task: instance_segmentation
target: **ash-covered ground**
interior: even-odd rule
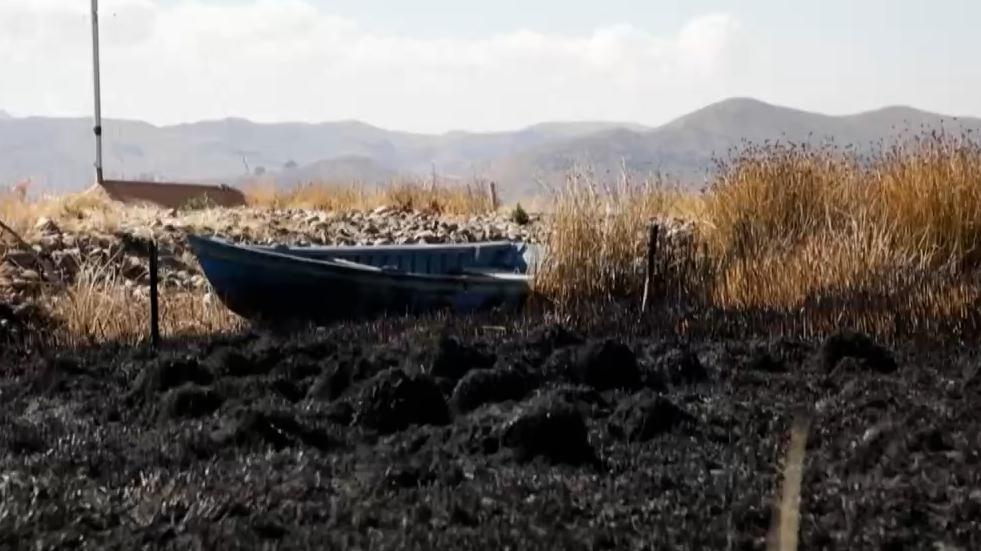
[[[810,414],[801,506],[801,549],[981,549],[981,365],[973,350],[936,347],[886,349],[861,336],[843,333],[816,344],[783,340],[687,342],[636,331],[588,333],[527,320],[519,327],[491,327],[475,319],[348,325],[286,338],[262,334],[168,345],[158,353],[105,347],[80,353],[50,350],[21,355],[6,353],[0,372],[0,548],[102,548],[573,549],[764,549],[794,415]]]

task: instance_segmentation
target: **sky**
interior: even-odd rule
[[[908,105],[949,115],[981,116],[981,39],[977,38],[981,9],[979,0],[738,0],[483,0],[104,0],[100,1],[103,115],[167,124],[237,116],[261,122],[359,120],[389,129],[419,132],[511,130],[544,121],[609,120],[655,126],[716,101],[739,96],[829,114],[848,114],[890,105]],[[90,8],[88,0],[0,0],[0,109],[16,116],[91,116],[93,109]]]

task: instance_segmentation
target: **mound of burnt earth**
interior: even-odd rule
[[[518,406],[516,413],[505,425],[502,432],[504,445],[514,450],[516,458],[523,461],[538,457],[542,457],[553,463],[563,463],[579,465],[596,461],[595,453],[588,440],[588,431],[584,418],[578,409],[558,396],[546,394]]]
[[[366,427],[384,434],[406,429],[411,425],[422,424],[440,425],[449,422],[449,412],[445,399],[433,380],[427,376],[419,374],[411,375],[400,369],[391,369],[377,375],[366,387],[360,396],[355,420]]]
[[[694,351],[684,348],[674,348],[657,355],[649,366],[645,366],[644,381],[649,388],[661,388],[666,384],[677,386],[693,385],[707,381],[709,377],[708,372]]]
[[[809,421],[799,505],[801,549],[981,549],[981,436],[981,360],[975,347],[885,347],[863,336],[843,333],[820,340],[679,340],[621,332],[583,336],[561,326],[488,332],[477,322],[449,318],[406,327],[352,324],[296,336],[258,336],[180,343],[157,353],[136,350],[46,351],[44,356],[4,356],[0,381],[0,548],[568,549],[765,549],[780,494],[792,420],[803,414]]]
[[[877,343],[868,336],[861,333],[845,331],[831,335],[824,343],[821,350],[823,365],[829,371],[841,366],[842,362],[848,360],[853,366],[882,373],[890,373],[896,370],[898,366],[891,351]]]
[[[544,370],[547,375],[562,376],[573,381],[589,386],[598,390],[625,389],[639,388],[641,381],[640,372],[635,354],[627,345],[612,339],[602,339],[571,347],[562,348],[554,352],[545,363]]]
[[[211,438],[217,446],[270,447],[277,450],[289,447],[310,446],[319,450],[325,450],[332,446],[332,440],[327,434],[303,425],[287,413],[245,409],[237,412],[230,418],[225,420],[223,426],[212,433]]]
[[[310,399],[325,400],[335,400],[343,395],[357,384],[370,378],[382,371],[389,368],[396,367],[401,363],[399,357],[392,357],[391,352],[386,350],[374,355],[369,354],[357,347],[348,347],[332,354],[322,362],[317,363],[318,375],[309,389],[307,395]]]
[[[2,282],[0,282],[0,346],[10,349],[25,351],[29,351],[32,347],[31,337],[50,331],[57,324],[43,308],[32,302],[28,301],[7,302],[3,300]],[[0,265],[0,280],[2,280],[2,269],[3,265]]]
[[[196,418],[212,413],[220,407],[224,401],[223,397],[211,389],[198,386],[190,382],[180,387],[170,390],[164,396],[161,401],[160,415],[162,419]]]
[[[550,324],[543,327],[539,327],[531,331],[528,338],[528,346],[530,353],[530,358],[536,365],[542,363],[555,351],[562,348],[584,344],[585,340],[583,336],[565,326],[556,324]]]
[[[496,359],[494,354],[482,350],[474,346],[469,346],[461,343],[460,339],[453,337],[446,337],[440,340],[436,354],[431,366],[430,373],[433,377],[446,378],[457,380],[463,377],[473,369],[487,369],[494,365]]]
[[[453,391],[451,402],[454,408],[458,411],[464,413],[486,404],[522,399],[535,385],[531,375],[519,369],[511,368],[479,370],[468,373],[458,382]]]
[[[309,390],[307,394],[308,398],[327,400],[333,400],[339,398],[352,384],[353,375],[352,370],[348,364],[334,364],[327,368],[327,370],[319,376]]]
[[[211,372],[221,376],[244,377],[267,374],[278,362],[280,353],[276,347],[260,344],[244,351],[237,347],[227,346],[219,348],[210,354],[204,363]]]
[[[642,392],[621,402],[611,419],[609,427],[610,433],[616,437],[626,439],[632,442],[643,442],[693,422],[693,418],[668,398],[648,392]]]
[[[0,303],[0,345],[10,346],[20,341],[22,337],[23,324],[14,307],[1,301]]]
[[[382,484],[389,489],[409,489],[441,483],[445,487],[454,487],[464,479],[462,473],[452,465],[439,458],[435,458],[429,461],[415,457],[404,462],[389,466],[384,472]]]
[[[77,359],[66,355],[59,355],[43,361],[33,376],[31,382],[33,390],[43,393],[53,394],[65,391],[82,380],[89,379],[89,373],[80,363]]]
[[[749,355],[745,368],[752,371],[768,373],[781,373],[786,371],[787,367],[786,362],[778,355],[766,347],[759,346],[753,348]]]
[[[193,383],[199,385],[208,385],[215,381],[215,377],[211,371],[201,365],[198,360],[192,357],[177,357],[157,360],[145,367],[137,379],[129,394],[129,398],[140,399],[151,399],[155,394],[164,392],[188,383]]]

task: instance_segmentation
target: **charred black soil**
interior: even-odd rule
[[[0,548],[131,548],[590,549],[763,549],[770,527],[792,420],[799,413],[811,418],[800,509],[802,549],[981,549],[981,361],[968,347],[886,348],[861,335],[842,333],[819,343],[782,340],[697,340],[613,332],[587,334],[553,325],[522,329],[487,327],[468,319],[451,324],[407,323],[403,328],[344,327],[292,337],[254,335],[173,345],[158,353],[121,349],[7,355],[0,373]]]

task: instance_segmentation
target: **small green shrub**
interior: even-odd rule
[[[511,221],[520,225],[525,225],[530,222],[530,218],[526,211],[522,207],[519,202],[513,210],[510,217]]]
[[[202,194],[191,198],[186,201],[179,210],[185,212],[211,209],[217,206],[215,202],[206,194]]]

